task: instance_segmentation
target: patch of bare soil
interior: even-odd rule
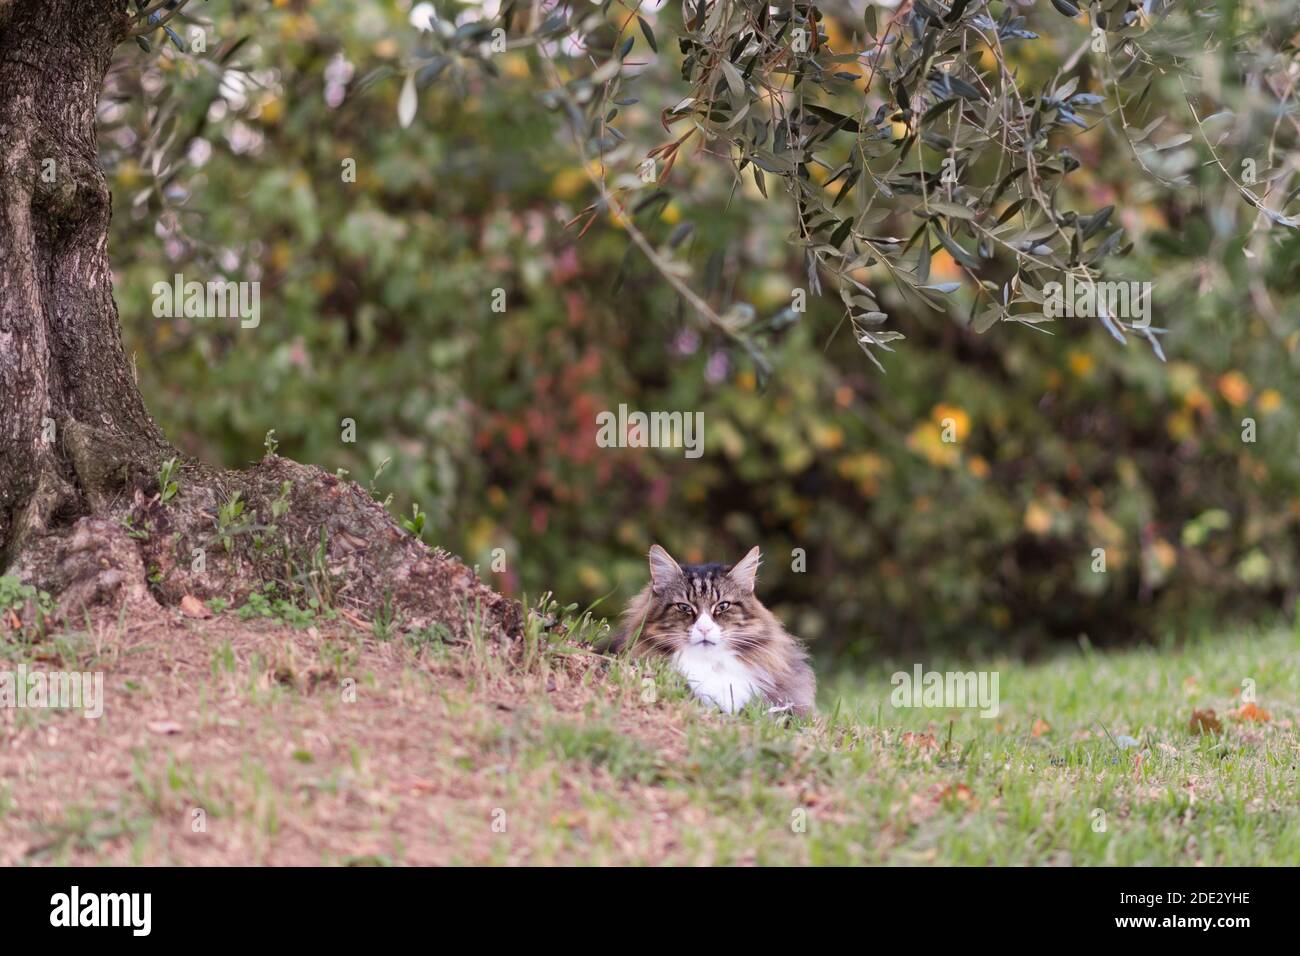
[[[518,644],[416,644],[406,636],[385,640],[339,624],[303,629],[240,620],[232,612],[204,622],[167,611],[44,640],[24,662],[29,669],[103,672],[104,707],[98,720],[70,710],[0,708],[0,864],[127,864],[246,865],[523,863],[657,860],[677,849],[681,802],[653,778],[682,759],[686,721],[671,707],[645,706],[640,681],[611,679],[609,659],[578,651],[526,674],[517,666]],[[16,670],[18,658],[10,653],[0,670]]]
[[[67,523],[27,522],[25,534],[9,548],[16,556],[8,573],[55,596],[58,618],[76,625],[86,611],[115,613],[124,606],[137,616],[180,604],[184,597],[242,599],[270,584],[299,591],[323,604],[348,609],[366,619],[384,616],[399,618],[407,631],[439,626],[461,639],[470,620],[497,637],[518,637],[524,616],[518,603],[496,593],[450,553],[430,547],[398,525],[382,504],[357,483],[269,453],[256,466],[237,472],[216,470],[196,462],[183,462],[166,478],[145,475],[96,498],[94,512]]]

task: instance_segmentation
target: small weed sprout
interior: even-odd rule
[[[400,627],[400,620],[395,608],[391,592],[386,591],[381,604],[372,622],[372,633],[376,640],[383,642],[390,640]]]
[[[323,620],[332,620],[336,615],[332,609],[324,608],[316,598],[308,598],[304,605],[300,605],[291,599],[281,596],[279,586],[274,582],[267,582],[260,591],[254,591],[249,594],[245,604],[238,609],[237,614],[241,620],[264,618],[302,630],[314,625]]]
[[[409,531],[415,536],[422,539],[424,529],[426,521],[427,512],[422,511],[418,503],[413,502],[412,507],[412,514],[411,518],[403,518],[401,523],[404,528]]]
[[[242,499],[241,492],[235,491],[225,504],[221,506],[218,516],[218,537],[224,547],[228,551],[232,550],[234,536],[246,529],[243,524],[239,523],[245,509],[245,503]]]
[[[13,626],[20,635],[39,638],[45,634],[48,620],[53,614],[55,609],[54,602],[50,594],[31,585],[25,584],[15,575],[0,576],[0,624]]]
[[[180,487],[178,479],[179,470],[178,459],[173,457],[163,462],[158,472],[159,495],[160,501],[165,504],[179,493]]]
[[[273,520],[277,521],[290,511],[289,495],[293,488],[293,484],[291,480],[286,480],[281,484],[278,497],[272,503],[271,508]]]

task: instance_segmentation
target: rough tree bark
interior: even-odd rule
[[[97,158],[96,117],[103,80],[115,48],[131,36],[131,16],[124,0],[0,0],[0,568],[57,595],[67,617],[95,605],[148,607],[178,602],[184,595],[238,597],[269,580],[298,585],[366,615],[393,614],[409,627],[441,625],[461,635],[475,615],[489,631],[513,636],[520,626],[520,608],[486,588],[460,562],[404,533],[369,495],[350,482],[272,455],[247,473],[224,472],[187,460],[181,467],[179,495],[164,503],[158,496],[158,468],[168,458],[184,459],[167,441],[145,406],[122,346],[107,249],[112,197]],[[220,514],[237,493],[244,509],[238,517]]]
[[[113,3],[17,2],[7,9],[8,22],[0,24],[0,314],[0,542],[11,559],[24,542],[78,508],[77,489],[94,505],[102,504],[119,469],[155,467],[171,450],[142,402],[121,346],[107,255],[110,198],[106,180],[98,164],[95,125],[99,91],[111,54],[124,30],[125,6]]]

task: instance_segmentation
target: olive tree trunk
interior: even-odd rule
[[[98,160],[95,119],[102,86],[114,49],[132,36],[132,18],[124,0],[0,0],[0,573],[12,573],[58,597],[60,614],[74,621],[86,608],[134,606],[142,611],[216,595],[231,601],[274,582],[283,596],[315,600],[355,622],[438,630],[453,637],[482,632],[509,637],[519,633],[522,609],[482,584],[462,563],[398,528],[386,511],[356,484],[271,454],[248,472],[228,472],[183,459],[175,495],[159,495],[159,466],[178,457],[146,409],[121,342],[107,247],[112,198]]]
[[[137,471],[154,469],[172,451],[144,405],[122,347],[107,252],[111,202],[107,183],[97,160],[96,115],[103,80],[111,55],[130,27],[124,3],[107,0],[0,0],[0,555],[13,559],[23,541],[50,528],[56,519],[98,508]]]

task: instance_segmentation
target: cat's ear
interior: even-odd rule
[[[653,590],[660,592],[682,578],[683,573],[680,567],[664,548],[655,543],[649,551],[649,563]]]
[[[731,570],[728,575],[733,581],[747,592],[753,593],[757,571],[761,561],[761,552],[759,547],[755,545]]]

